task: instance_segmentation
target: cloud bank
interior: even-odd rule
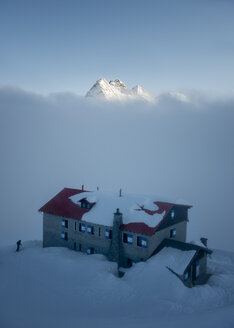
[[[232,205],[234,201],[234,99],[209,99],[196,93],[189,95],[191,102],[182,102],[178,99],[165,95],[155,104],[140,102],[105,102],[90,100],[67,93],[61,93],[44,96],[9,87],[1,87],[0,92],[0,114],[1,184],[1,226],[2,236],[0,244],[8,244],[20,239],[42,239],[42,215],[36,211],[48,200],[64,187],[79,188],[83,183],[87,189],[94,190],[97,185],[104,190],[118,191],[120,186],[124,192],[164,195],[193,205],[189,215],[188,240],[196,240],[203,236],[208,237],[210,247],[234,250],[233,238],[234,222]]]

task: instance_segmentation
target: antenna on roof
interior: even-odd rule
[[[99,191],[99,186],[97,186],[97,191]]]
[[[120,197],[122,197],[122,189],[120,187],[119,196]]]
[[[82,184],[82,192],[84,189],[84,184]]]

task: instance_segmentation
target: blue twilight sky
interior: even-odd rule
[[[69,91],[83,95],[99,77],[105,77],[109,80],[113,78],[120,78],[130,87],[139,84],[155,95],[165,91],[191,89],[214,93],[228,94],[234,92],[234,1],[222,0],[170,0],[148,0],[144,1],[132,0],[116,1],[102,0],[0,0],[0,86],[11,85],[38,92],[47,93],[57,91]]]

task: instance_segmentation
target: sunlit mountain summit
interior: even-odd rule
[[[86,97],[91,97],[109,100],[126,100],[130,99],[135,100],[143,100],[151,102],[155,102],[155,97],[154,97],[147,91],[140,86],[138,85],[132,88],[133,89],[128,89],[124,83],[120,80],[118,79],[112,80],[109,82],[104,78],[100,78],[100,79],[95,82],[95,83],[88,92],[87,91]]]
[[[126,101],[128,100],[143,101],[151,103],[158,103],[174,101],[182,103],[186,103],[190,102],[189,96],[183,93],[176,91],[161,94],[157,96],[152,96],[149,92],[139,85],[137,85],[131,89],[127,88],[124,82],[119,79],[110,80],[110,83],[105,78],[101,78],[97,80],[87,93],[85,97],[91,98],[110,101]]]

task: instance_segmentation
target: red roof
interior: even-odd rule
[[[164,202],[153,202],[158,206],[158,210],[154,211],[149,210],[141,207],[146,213],[150,215],[154,215],[155,213],[159,213],[159,214],[163,213],[164,210],[165,212],[165,213],[162,219],[157,225],[156,227],[149,227],[147,224],[143,223],[134,223],[124,224],[120,226],[120,229],[141,234],[146,235],[152,236],[156,231],[161,223],[163,221],[174,206],[176,204]]]
[[[38,211],[44,212],[50,214],[58,215],[63,217],[72,218],[76,219],[81,220],[84,213],[88,212],[88,209],[82,208],[74,203],[70,198],[72,196],[80,193],[85,192],[85,190],[66,188],[64,188],[64,189],[42,207]]]
[[[83,192],[87,192],[88,191],[77,189],[65,188],[60,192],[42,207],[38,210],[46,213],[79,220],[82,220],[82,216],[91,209],[86,209],[81,207],[73,202],[70,197]],[[144,223],[134,223],[124,224],[120,226],[120,229],[123,230],[150,236],[154,234],[162,222],[166,217],[173,207],[178,204],[171,203],[165,202],[157,202],[156,200],[155,204],[159,207],[156,211],[152,211],[145,208],[141,206],[141,210],[145,211],[148,215],[153,215],[156,213],[162,214],[165,210],[165,213],[161,221],[157,225],[156,227],[150,227]],[[186,205],[181,205],[179,206],[190,207],[192,206]]]

